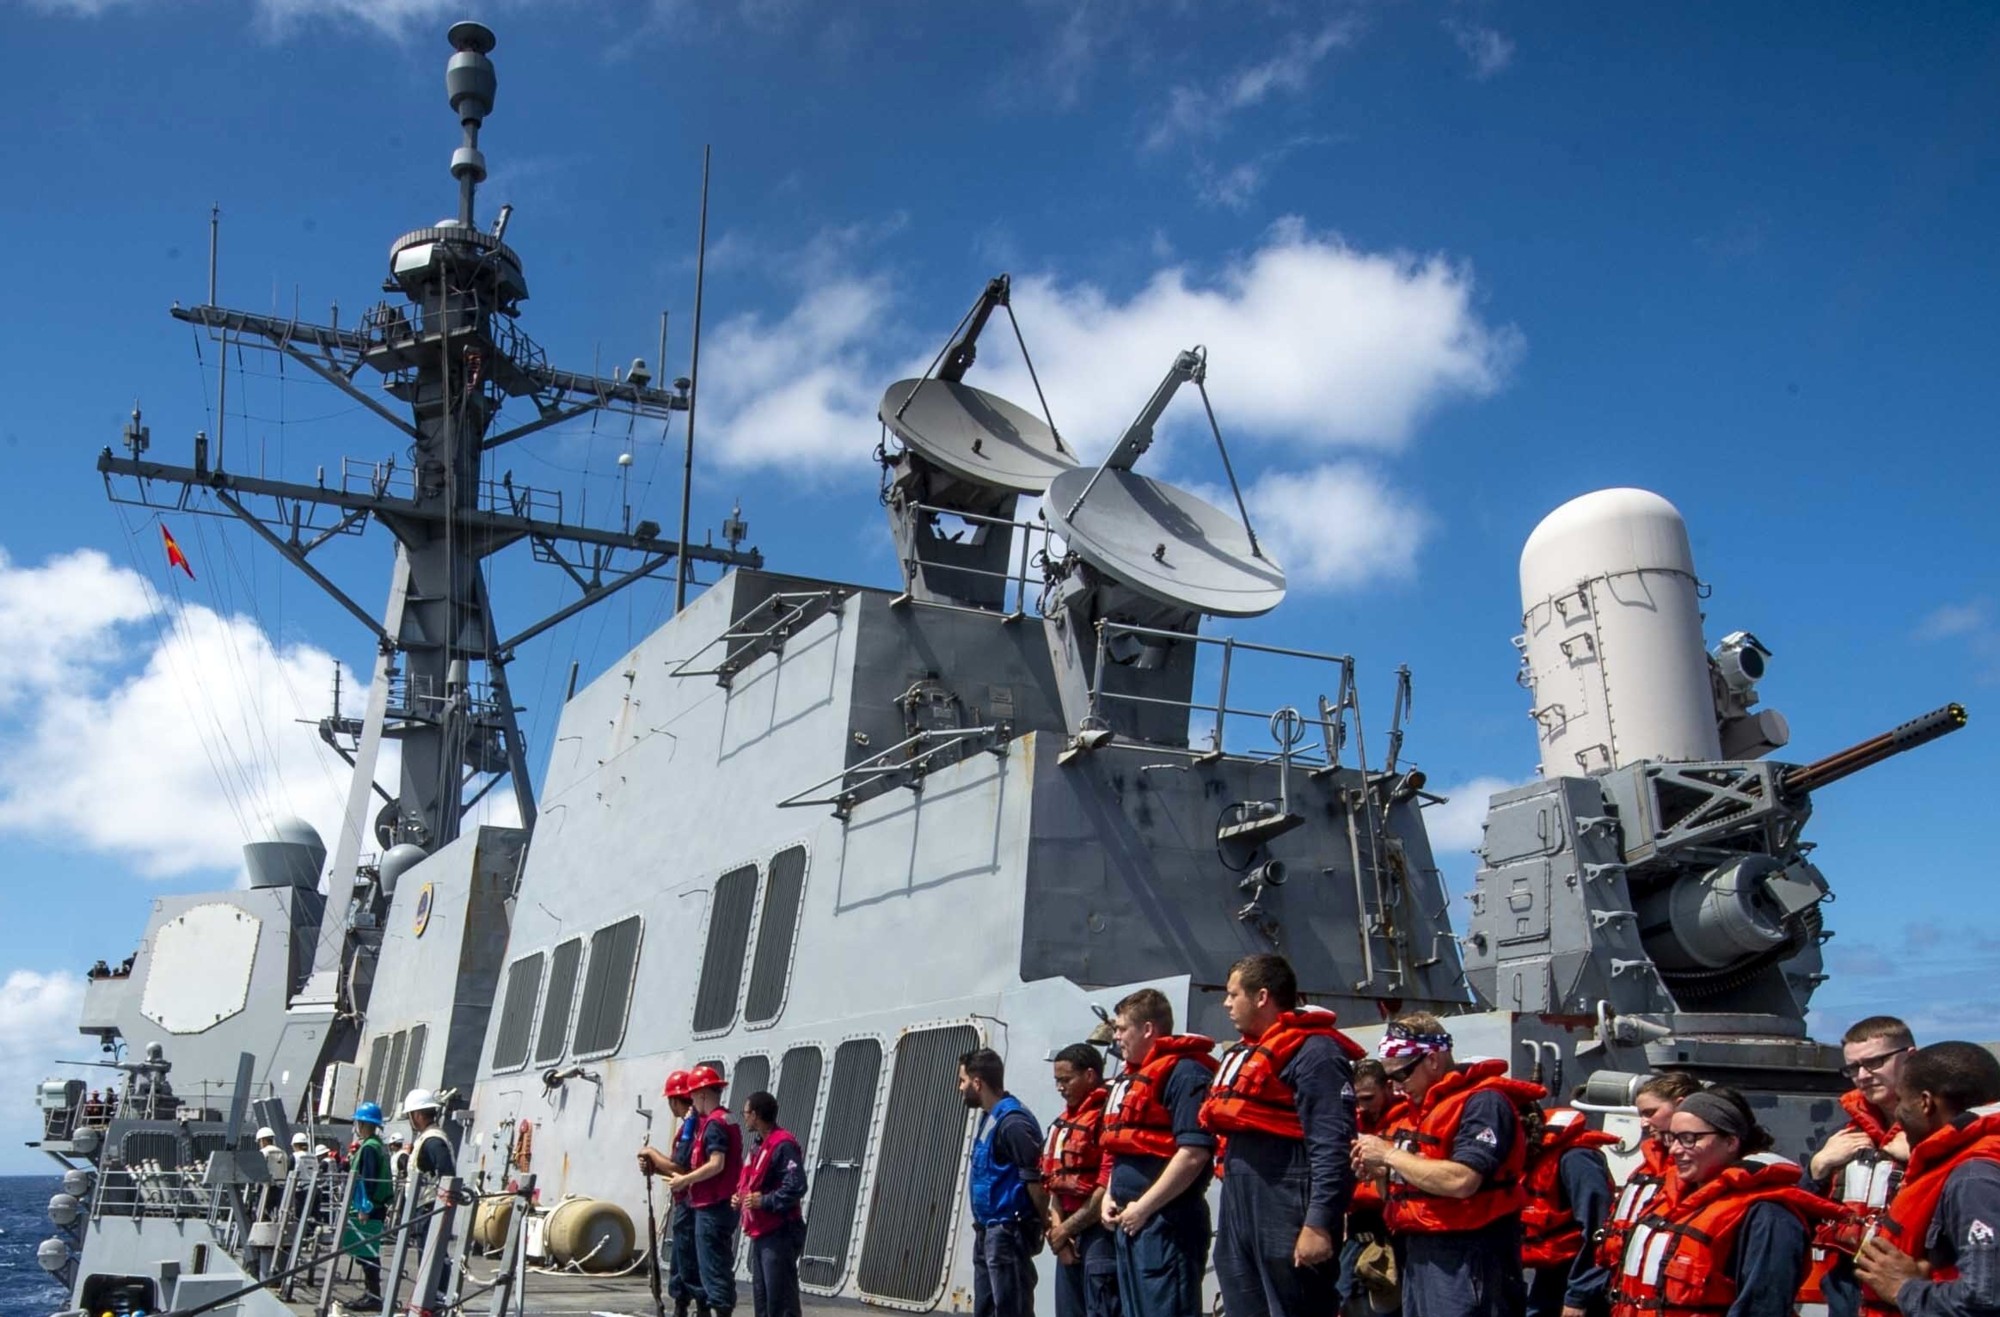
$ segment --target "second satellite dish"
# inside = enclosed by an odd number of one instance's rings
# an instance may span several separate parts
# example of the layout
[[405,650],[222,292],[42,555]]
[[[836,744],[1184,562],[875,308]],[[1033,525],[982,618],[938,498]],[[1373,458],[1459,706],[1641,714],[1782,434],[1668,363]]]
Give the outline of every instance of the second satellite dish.
[[1156,600],[1210,615],[1244,617],[1260,615],[1276,607],[1285,596],[1285,573],[1268,551],[1253,543],[1241,520],[1193,494],[1127,469],[1076,469],[1059,476],[1048,489],[1049,516],[1073,553],[1099,572]]
[[952,476],[974,484],[1018,493],[1039,494],[1076,463],[1043,420],[999,397],[958,381],[931,378],[901,380],[887,388],[879,410],[880,418],[900,441]]

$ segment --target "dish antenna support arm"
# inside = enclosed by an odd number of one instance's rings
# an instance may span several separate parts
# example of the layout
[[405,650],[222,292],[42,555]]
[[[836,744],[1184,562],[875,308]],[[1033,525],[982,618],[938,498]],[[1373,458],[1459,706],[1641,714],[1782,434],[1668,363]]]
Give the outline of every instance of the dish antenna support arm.
[[977,353],[977,340],[994,310],[1003,307],[1010,307],[1011,281],[1009,274],[1003,273],[990,280],[962,324],[964,330],[948,348],[937,371],[938,379],[949,382],[960,382],[974,363]]
[[1105,470],[1131,470],[1139,456],[1152,446],[1156,424],[1182,385],[1189,382],[1203,383],[1206,375],[1206,347],[1199,346],[1180,352],[1158,386],[1102,465],[1065,513],[1065,520],[1073,519],[1094,488]]

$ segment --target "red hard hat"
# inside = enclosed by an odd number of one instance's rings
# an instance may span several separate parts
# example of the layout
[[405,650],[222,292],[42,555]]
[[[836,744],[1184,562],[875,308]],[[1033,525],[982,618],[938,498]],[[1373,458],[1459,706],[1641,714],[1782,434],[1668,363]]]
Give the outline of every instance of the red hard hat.
[[664,1096],[670,1098],[690,1096],[688,1083],[690,1076],[687,1070],[676,1070],[669,1073],[665,1081]]
[[720,1071],[709,1065],[701,1065],[694,1068],[689,1074],[687,1080],[687,1091],[690,1095],[694,1092],[710,1088],[723,1088],[726,1082]]

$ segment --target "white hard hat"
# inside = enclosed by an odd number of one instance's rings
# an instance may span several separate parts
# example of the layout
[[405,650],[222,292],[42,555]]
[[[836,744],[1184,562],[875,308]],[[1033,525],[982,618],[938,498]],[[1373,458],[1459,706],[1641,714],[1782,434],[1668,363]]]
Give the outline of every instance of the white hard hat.
[[388,1138],[387,1143],[389,1147],[401,1147],[405,1142],[405,1137],[400,1133],[391,1133]]
[[260,1127],[256,1132],[256,1138],[259,1140],[275,1140],[277,1135],[271,1127]]
[[431,1089],[417,1088],[409,1091],[405,1097],[399,1114],[406,1117],[414,1111],[423,1110],[437,1111],[441,1106]]
[[307,1135],[303,1132],[295,1132],[292,1137],[291,1141],[292,1147],[304,1147],[309,1146],[309,1140]]

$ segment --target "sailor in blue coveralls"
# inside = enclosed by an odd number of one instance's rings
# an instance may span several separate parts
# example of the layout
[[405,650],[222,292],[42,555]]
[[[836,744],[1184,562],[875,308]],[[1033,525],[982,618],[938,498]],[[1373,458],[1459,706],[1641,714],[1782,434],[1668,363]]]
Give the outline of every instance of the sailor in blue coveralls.
[[975,1137],[968,1185],[975,1233],[974,1274],[974,1317],[1034,1317],[1035,1259],[1042,1242],[1048,1199],[1041,1182],[1041,1130],[1031,1113],[1004,1088],[1004,1064],[997,1052],[981,1047],[960,1058],[958,1089],[967,1106],[982,1111]]

